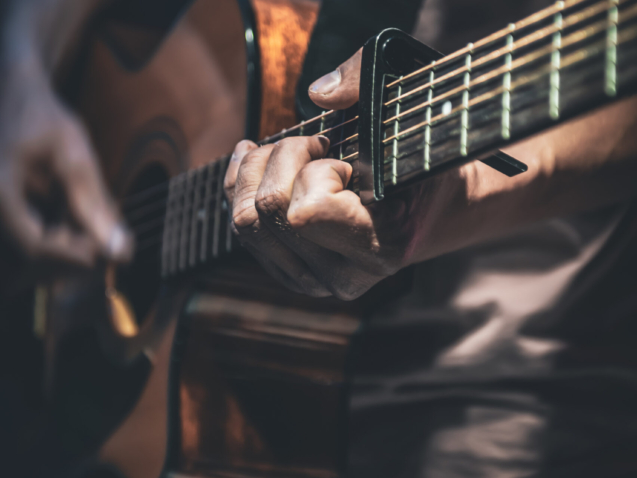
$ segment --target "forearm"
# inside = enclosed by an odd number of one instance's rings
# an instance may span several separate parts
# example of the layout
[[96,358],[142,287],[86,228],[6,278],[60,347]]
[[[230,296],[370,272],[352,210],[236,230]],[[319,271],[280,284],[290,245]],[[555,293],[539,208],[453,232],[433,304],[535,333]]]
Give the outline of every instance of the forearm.
[[414,263],[493,237],[509,233],[540,220],[591,210],[627,200],[637,194],[637,97],[633,97],[505,149],[509,154],[528,164],[529,171],[511,179],[478,162],[472,163],[438,181],[439,187],[429,195],[425,193],[425,202],[415,206],[420,221],[411,243],[408,261]]

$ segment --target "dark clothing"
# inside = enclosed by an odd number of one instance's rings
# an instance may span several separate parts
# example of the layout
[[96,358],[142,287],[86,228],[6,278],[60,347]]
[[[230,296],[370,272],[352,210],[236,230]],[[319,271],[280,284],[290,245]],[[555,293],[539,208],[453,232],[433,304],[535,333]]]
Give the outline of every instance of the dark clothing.
[[637,204],[541,223],[515,235],[431,260],[416,267],[414,287],[410,293],[374,316],[361,338],[352,397],[350,428],[350,477],[355,478],[500,478],[535,477],[550,478],[620,478],[637,475],[637,345],[637,250]]

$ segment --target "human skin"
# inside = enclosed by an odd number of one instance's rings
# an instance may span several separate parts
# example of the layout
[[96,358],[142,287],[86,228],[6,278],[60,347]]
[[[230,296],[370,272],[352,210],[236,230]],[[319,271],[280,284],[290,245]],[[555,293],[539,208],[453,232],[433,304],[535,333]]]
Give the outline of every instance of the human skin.
[[[64,106],[54,91],[52,82],[57,70],[71,54],[73,45],[88,17],[104,1],[100,0],[15,0],[5,3],[0,40],[0,228],[33,263],[44,262],[48,264],[91,266],[100,258],[116,261],[126,261],[132,253],[132,240],[104,184],[96,155],[86,131],[78,118]],[[61,220],[48,224],[30,200],[35,196],[45,202],[57,187],[66,201]]]
[[[242,141],[235,148],[224,184],[231,207],[234,230],[239,239],[272,275],[292,290],[318,297],[333,295],[344,300],[355,299],[384,278],[407,266],[505,234],[538,221],[594,209],[631,199],[636,195],[637,161],[637,97],[631,97],[504,149],[507,153],[529,165],[526,173],[509,178],[479,162],[472,162],[426,181],[397,196],[371,206],[362,205],[357,195],[346,189],[353,170],[349,164],[332,159],[324,159],[330,142],[324,137],[286,138],[274,145],[259,147],[249,141]],[[310,88],[310,98],[324,109],[343,109],[357,102],[360,73],[360,51],[334,72],[318,80]]]

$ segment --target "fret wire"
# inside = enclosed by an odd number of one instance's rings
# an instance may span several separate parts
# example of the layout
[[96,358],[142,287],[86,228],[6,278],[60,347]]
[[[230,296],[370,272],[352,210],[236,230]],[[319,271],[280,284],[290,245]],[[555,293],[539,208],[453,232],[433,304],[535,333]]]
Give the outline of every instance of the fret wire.
[[[556,13],[554,17],[554,23],[558,31],[554,33],[552,43],[554,50],[551,55],[551,64],[552,70],[550,74],[550,89],[549,93],[550,111],[551,118],[555,120],[560,118],[560,64],[561,54],[560,50],[562,46],[561,43],[562,38],[561,31],[563,23],[562,13]],[[562,1],[556,3],[563,5]]]
[[215,237],[214,225],[215,227],[215,215],[214,211],[215,201],[219,171],[221,166],[221,162],[218,158],[214,163],[214,173],[211,179],[211,193],[208,204],[209,209],[208,222],[209,240],[208,238],[207,243],[201,247],[206,249],[206,253],[210,259],[211,256]]
[[[571,0],[565,2],[560,10],[559,5],[555,4],[530,16],[515,23],[515,29],[520,30],[538,23],[563,9],[568,9],[582,3],[588,0]],[[397,80],[386,85],[387,88],[393,88],[397,83],[407,81],[428,71],[434,67],[440,67],[449,62],[467,53],[466,47],[434,62],[405,76],[401,79]],[[476,42],[474,46],[474,50],[481,48],[497,41],[505,37],[509,34],[509,26],[484,38]]]
[[[232,250],[232,240],[233,236],[231,224],[232,214],[229,208],[229,205],[224,195],[221,199],[224,211],[226,212],[226,221],[225,219],[226,227],[226,241],[225,248],[227,253],[230,253]],[[223,173],[222,177],[225,177],[225,173],[227,169],[229,163],[225,161],[225,169],[222,164],[222,169]],[[221,183],[223,186],[223,179]]]
[[185,180],[185,175],[183,173],[176,177],[177,183],[175,193],[175,203],[172,229],[170,267],[170,273],[174,273],[177,271],[178,263],[178,253],[180,241],[180,215],[183,210],[183,192]]
[[186,176],[184,195],[184,202],[182,215],[179,250],[179,269],[183,271],[186,267],[187,261],[187,253],[190,212],[192,201],[192,189],[194,178],[194,171],[187,171]]
[[204,263],[207,259],[207,251],[208,237],[210,213],[210,202],[212,199],[212,186],[214,179],[214,173],[217,167],[218,162],[214,162],[207,165],[206,168],[207,173],[204,197],[204,213],[202,221],[202,235],[200,247],[200,261]]
[[[230,212],[228,211],[226,224],[226,252],[230,253],[232,250],[233,235],[231,225],[230,223],[231,219]],[[228,204],[224,200],[224,204]]]
[[[510,95],[511,83],[512,49],[514,41],[512,33],[506,37],[507,46],[510,50],[505,57],[505,66],[508,70],[504,73],[503,82],[502,107],[502,117],[501,134],[504,140],[510,139],[510,123],[511,101],[511,93]],[[515,30],[515,24],[510,24],[508,29],[512,32]]]
[[[477,78],[472,81],[470,86],[473,87],[497,77],[501,74],[516,70],[544,56],[552,53],[556,50],[555,46],[552,44],[535,51],[513,61],[510,67],[505,65],[496,69]],[[584,40],[589,37],[606,29],[607,27],[607,20],[603,20],[575,32],[565,37],[561,38],[561,49],[573,45]],[[431,104],[433,105],[464,90],[464,86],[459,86],[435,98]],[[424,108],[428,106],[430,102],[425,102],[401,113],[400,117],[404,117],[416,111]],[[622,13],[622,20],[627,20],[637,16],[637,8],[634,7]],[[382,123],[387,124],[393,121],[396,117],[391,117]],[[511,51],[515,51],[514,47]]]
[[199,225],[202,214],[201,215],[202,210],[200,204],[202,204],[201,197],[201,190],[204,179],[205,168],[198,168],[195,172],[194,200],[193,201],[191,224],[189,256],[189,263],[190,267],[194,267],[196,265],[197,253],[196,255]]
[[[342,161],[343,155],[343,146],[342,141],[344,138],[345,133],[345,129],[344,126],[350,122],[352,122],[347,120],[346,119],[346,110],[342,110],[340,134],[338,148],[338,159]],[[331,145],[330,149],[334,147],[332,146]]]
[[[561,67],[564,68],[577,63],[587,58],[588,57],[601,52],[605,49],[605,45],[598,44],[592,52],[583,50],[573,53],[568,56],[561,59]],[[547,65],[531,76],[519,80],[512,85],[512,91],[517,87],[530,83],[545,75],[550,73],[551,69],[551,65]],[[472,105],[481,103],[490,99],[501,93],[502,89],[500,88],[484,94],[472,100]],[[618,45],[623,42],[631,40],[637,37],[637,29],[633,29],[618,35]]]
[[604,90],[607,95],[613,97],[617,95],[617,26],[619,19],[618,4],[618,0],[609,0],[610,7],[608,13],[607,47],[606,52],[605,83]]
[[[325,118],[327,114],[328,113],[324,111],[322,115],[320,117],[321,119],[319,128],[319,132],[321,132],[324,131],[325,127]],[[318,133],[320,134],[322,133]]]
[[[602,1],[587,8],[576,14],[571,15],[564,21],[563,28],[565,28],[576,25],[606,10],[607,0]],[[513,46],[512,51],[515,51],[530,44],[548,37],[552,35],[558,30],[557,26],[553,24],[530,34],[516,41]],[[511,50],[507,49],[498,49],[474,62],[473,67],[476,68],[488,62],[504,56]],[[388,102],[383,106],[389,106],[395,102],[402,101],[427,89],[430,85],[426,84],[407,92],[404,96],[395,98]],[[455,79],[466,72],[466,67],[464,66],[434,80],[437,83]],[[464,47],[460,52],[466,52],[468,48]],[[619,0],[620,4],[630,0]],[[435,63],[438,65],[444,58]],[[455,52],[454,57],[460,56]],[[511,28],[507,27],[507,31]]]
[[212,250],[213,258],[217,258],[219,255],[219,251],[221,218],[221,204],[223,189],[224,171],[223,164],[224,160],[220,160],[217,176],[217,185],[215,197],[214,223],[213,226],[214,228]]
[[167,276],[169,272],[169,264],[171,248],[172,228],[174,209],[176,184],[178,179],[174,176],[169,182],[168,198],[164,226],[162,244],[162,276]]
[[[397,167],[398,145],[398,141],[397,139],[393,141],[392,148],[392,154],[389,158],[385,160],[385,164],[390,164],[391,169],[389,172],[389,178],[385,177],[384,180],[386,184],[388,180],[390,185],[397,185]],[[395,121],[393,131],[396,138],[400,131],[400,125],[398,121]],[[400,114],[401,105],[398,101],[395,106],[395,111],[394,116],[399,116]],[[398,85],[397,90],[397,95],[400,96],[402,92],[402,85]]]
[[431,164],[431,126],[430,124],[432,112],[432,108],[431,103],[433,100],[434,87],[433,84],[435,73],[435,69],[433,66],[430,71],[429,82],[432,86],[429,88],[427,100],[429,104],[426,109],[425,120],[427,123],[425,130],[424,139],[425,143],[424,148],[424,164],[423,166],[425,171],[429,171]]
[[468,155],[468,139],[469,117],[469,106],[471,65],[473,44],[470,43],[467,47],[468,51],[465,59],[467,71],[464,76],[464,81],[463,81],[465,89],[462,95],[462,104],[463,108],[461,114],[461,123],[460,146],[460,153],[463,157]]
[[300,124],[300,127],[299,136],[304,136],[305,121],[303,119]]
[[[570,66],[579,62],[594,54],[601,52],[605,49],[605,41],[603,45],[598,44],[596,49],[592,51],[587,50],[583,50],[572,53],[566,57],[561,58],[561,67],[564,68]],[[517,88],[537,80],[552,71],[551,64],[547,66],[539,69],[535,74],[525,76],[511,84],[511,92]],[[490,92],[477,97],[470,101],[469,106],[472,107],[488,100],[502,93],[504,88],[500,87]],[[634,39],[637,35],[637,29],[633,29],[628,31],[623,32],[618,35],[618,45],[626,41]],[[424,130],[425,122],[422,122],[405,130],[400,133],[400,138],[404,137],[412,133]],[[446,115],[438,115],[431,120],[430,124],[433,125],[439,120],[447,118],[451,115],[462,110],[462,106],[459,106]],[[387,144],[395,138],[391,137],[384,139],[383,144]]]

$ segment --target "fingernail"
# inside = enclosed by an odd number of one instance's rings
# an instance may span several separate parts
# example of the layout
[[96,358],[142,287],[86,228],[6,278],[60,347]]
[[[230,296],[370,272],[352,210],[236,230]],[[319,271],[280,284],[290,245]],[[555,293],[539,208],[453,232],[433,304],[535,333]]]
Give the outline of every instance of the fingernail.
[[118,260],[127,260],[131,258],[133,246],[133,240],[131,236],[123,225],[117,224],[113,229],[110,235],[108,246],[108,252],[111,257]]
[[325,150],[327,150],[331,144],[330,139],[323,135],[318,135],[317,138],[319,139],[323,146]]
[[330,93],[338,87],[341,81],[341,75],[339,70],[336,70],[326,75],[325,75],[317,80],[310,86],[310,90],[312,93],[321,94],[325,95]]
[[243,140],[237,144],[233,153],[231,157],[231,161],[240,161],[253,147],[253,143],[247,140]]

